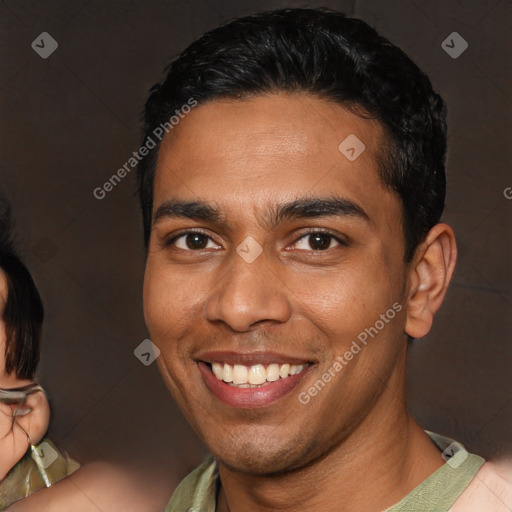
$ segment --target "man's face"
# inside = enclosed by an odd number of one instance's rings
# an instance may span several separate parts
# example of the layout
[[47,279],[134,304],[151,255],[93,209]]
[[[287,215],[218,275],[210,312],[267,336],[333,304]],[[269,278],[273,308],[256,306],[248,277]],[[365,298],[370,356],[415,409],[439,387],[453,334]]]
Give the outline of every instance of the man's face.
[[[265,474],[299,467],[325,454],[355,430],[371,432],[391,409],[399,407],[403,387],[406,344],[404,335],[406,280],[400,199],[383,187],[378,176],[377,154],[386,142],[378,122],[359,118],[342,107],[308,95],[275,94],[241,101],[214,101],[194,108],[166,137],[160,149],[154,185],[154,224],[151,234],[144,286],[145,319],[152,339],[162,352],[157,362],[165,382],[191,424],[215,456],[234,469]],[[339,198],[343,207],[335,213],[294,208],[295,215],[274,215],[283,205],[299,200],[328,199]],[[178,202],[201,202],[219,210],[219,217],[188,218],[169,205]],[[351,133],[363,142],[366,149],[352,162],[337,148]],[[332,370],[336,357],[343,357],[355,340],[361,348],[341,369]],[[263,384],[233,386],[213,374],[212,368],[226,380],[266,379]],[[307,391],[327,373],[332,377],[314,393]],[[385,314],[396,302],[404,307],[394,318]],[[357,337],[371,327],[366,346]],[[286,364],[296,365],[289,373]]]

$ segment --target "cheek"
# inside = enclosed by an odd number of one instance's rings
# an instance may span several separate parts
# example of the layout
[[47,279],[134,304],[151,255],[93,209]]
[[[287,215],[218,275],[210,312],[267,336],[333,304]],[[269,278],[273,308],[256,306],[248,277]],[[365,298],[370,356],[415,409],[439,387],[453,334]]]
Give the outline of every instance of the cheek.
[[165,272],[164,272],[156,265],[152,261],[148,259],[144,278],[143,295],[143,308],[145,321],[151,336],[154,341],[158,338],[161,332],[165,332],[172,324],[176,314],[174,299],[174,293],[175,287]]
[[176,274],[170,271],[160,262],[153,256],[149,256],[146,264],[146,268],[144,276],[143,301],[144,301],[144,316],[149,327],[154,325],[157,326],[167,318],[176,316],[179,312],[179,308],[183,306],[183,283],[181,283]]
[[[301,286],[301,294],[293,293],[301,298],[300,302],[304,305],[304,313],[316,324],[318,328],[337,339],[344,339],[348,336],[356,336],[362,330],[375,322],[399,298],[397,293],[384,270],[374,271],[367,265],[351,265],[347,264],[344,268],[339,268],[328,275],[303,278]],[[290,285],[290,289],[299,288]]]
[[206,291],[206,284],[203,276],[188,275],[175,267],[173,268],[161,261],[161,258],[149,257],[147,263],[144,277],[143,298],[144,318],[151,335],[157,340],[161,337],[174,333],[178,334],[180,329],[186,324],[185,320],[197,316],[197,309],[200,305],[200,301]]
[[157,265],[155,261],[148,259],[145,272],[143,290],[143,308],[145,321],[151,340],[161,351],[161,355],[157,360],[157,364],[167,386],[177,400],[183,394],[182,385],[184,381],[182,364],[183,356],[181,352],[184,347],[177,341],[181,338],[186,323],[183,319],[189,306],[187,296],[182,286],[177,285],[175,274],[164,269],[161,265]]

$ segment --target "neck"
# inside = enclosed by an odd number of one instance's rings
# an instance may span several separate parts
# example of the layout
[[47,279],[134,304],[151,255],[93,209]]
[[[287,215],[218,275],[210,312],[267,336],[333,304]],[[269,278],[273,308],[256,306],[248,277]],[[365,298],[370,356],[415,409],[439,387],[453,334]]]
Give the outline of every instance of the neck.
[[285,474],[263,476],[236,472],[219,461],[219,472],[222,485],[219,492],[217,508],[219,512],[239,511],[266,512],[290,512],[298,510],[315,510],[323,512],[359,512],[363,510],[370,512],[379,512],[398,502],[425,479],[444,464],[439,450],[405,409],[403,396],[390,391],[388,399],[378,403],[361,425],[327,454],[304,467]]

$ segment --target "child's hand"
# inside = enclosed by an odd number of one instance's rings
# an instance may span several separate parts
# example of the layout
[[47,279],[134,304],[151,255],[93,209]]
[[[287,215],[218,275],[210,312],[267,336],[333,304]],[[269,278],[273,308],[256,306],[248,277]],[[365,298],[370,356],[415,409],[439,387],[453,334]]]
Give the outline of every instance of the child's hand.
[[28,395],[23,403],[10,405],[0,402],[0,482],[10,470],[24,455],[29,445],[29,437],[32,444],[36,444],[42,439],[48,428],[50,416],[50,410],[48,401],[44,392],[40,391]]

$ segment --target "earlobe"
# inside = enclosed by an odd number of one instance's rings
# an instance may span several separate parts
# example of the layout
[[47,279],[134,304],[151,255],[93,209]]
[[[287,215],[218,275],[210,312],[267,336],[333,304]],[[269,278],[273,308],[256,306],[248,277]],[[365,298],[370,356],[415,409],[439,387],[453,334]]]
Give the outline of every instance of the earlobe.
[[409,288],[407,314],[405,330],[408,335],[414,338],[424,337],[429,331],[432,325],[434,316],[439,309],[444,299],[455,268],[457,257],[457,250],[454,232],[450,226],[441,223],[434,226],[428,234],[425,240],[418,249],[410,269],[409,278]]
[[43,391],[28,395],[23,404],[0,404],[0,421],[2,429],[0,436],[0,483],[7,474],[22,458],[27,451],[29,444],[36,445],[42,440],[48,429],[50,417],[50,409],[48,400]]
[[26,406],[30,407],[31,411],[28,415],[18,417],[17,421],[24,431],[29,435],[31,443],[35,445],[40,442],[48,430],[50,418],[50,408],[48,400],[44,392],[40,392],[29,396],[27,399]]

